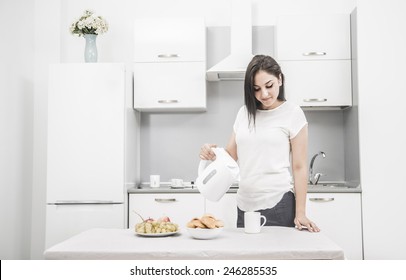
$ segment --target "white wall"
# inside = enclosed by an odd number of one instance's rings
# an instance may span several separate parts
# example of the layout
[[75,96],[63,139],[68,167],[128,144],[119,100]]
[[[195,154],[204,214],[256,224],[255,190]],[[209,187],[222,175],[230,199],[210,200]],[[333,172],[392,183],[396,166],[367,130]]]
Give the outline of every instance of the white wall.
[[47,99],[48,65],[60,61],[60,20],[61,14],[60,1],[46,0],[35,0],[35,39],[34,43],[35,47],[35,69],[34,78],[35,82],[34,93],[34,115],[33,170],[32,197],[31,245],[30,252],[31,259],[42,259],[45,241],[45,223],[46,183],[46,149],[47,109]]
[[[71,36],[68,31],[70,23],[88,7],[106,18],[110,24],[110,31],[98,38],[99,62],[132,62],[132,22],[135,17],[160,16],[205,16],[207,26],[221,26],[230,24],[230,0],[151,0],[147,1],[135,0],[37,0],[33,1],[15,0],[1,0],[0,5],[0,29],[2,36],[0,43],[1,66],[0,71],[1,86],[0,121],[2,134],[0,140],[1,157],[0,173],[1,208],[0,225],[7,225],[8,229],[0,231],[1,259],[28,258],[41,259],[44,247],[46,174],[46,97],[48,64],[54,62],[83,62],[84,39]],[[290,13],[350,13],[355,6],[356,0],[289,0],[285,1],[275,0],[253,0],[253,25],[274,25],[277,14]],[[13,29],[20,32],[10,32],[9,22],[13,22]],[[15,48],[17,42],[24,51]],[[15,15],[23,16],[21,21]],[[31,168],[31,157],[34,163]],[[7,136],[2,132],[7,130]]]
[[1,36],[0,45],[0,222],[1,226],[0,235],[0,259],[29,259],[31,211],[32,161],[33,103],[34,35],[34,2],[21,0],[1,0],[0,5],[0,32]]
[[359,114],[361,181],[363,192],[364,259],[406,259],[405,216],[406,183],[404,177],[406,169],[406,135],[405,131],[406,112],[405,108],[406,100],[405,66],[406,62],[406,38],[405,34],[406,20],[406,3],[401,0],[359,0],[357,4],[358,16],[358,32]]

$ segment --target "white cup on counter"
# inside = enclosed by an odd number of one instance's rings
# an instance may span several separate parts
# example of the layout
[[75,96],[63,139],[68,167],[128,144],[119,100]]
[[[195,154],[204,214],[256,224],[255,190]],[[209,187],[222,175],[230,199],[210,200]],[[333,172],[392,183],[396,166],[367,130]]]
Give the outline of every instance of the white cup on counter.
[[[245,233],[260,233],[261,229],[265,224],[267,219],[259,212],[251,212],[249,211],[244,213],[244,229]],[[262,224],[261,222],[262,218],[263,220]]]
[[152,188],[156,188],[160,187],[160,175],[150,175],[150,187]]
[[180,188],[184,187],[184,183],[182,179],[171,179],[171,186],[174,188]]

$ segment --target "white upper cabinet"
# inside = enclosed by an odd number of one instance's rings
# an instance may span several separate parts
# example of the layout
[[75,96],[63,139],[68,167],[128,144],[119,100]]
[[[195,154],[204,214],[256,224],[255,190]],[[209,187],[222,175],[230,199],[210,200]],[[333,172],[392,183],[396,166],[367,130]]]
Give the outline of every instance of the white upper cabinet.
[[278,18],[276,33],[276,41],[277,39],[276,51],[278,60],[300,60],[351,59],[350,36],[350,15],[340,14],[335,14],[331,15],[292,15],[282,16]]
[[322,61],[280,61],[279,63],[285,76],[285,93],[286,99],[295,103],[303,107],[348,107],[352,105],[351,65],[351,60],[326,60]]
[[143,111],[185,111],[200,110],[204,111],[206,108],[206,96],[205,89],[206,83],[204,75],[206,70],[204,64],[197,62],[185,62],[183,63],[175,62],[169,63],[134,63],[134,108]]
[[291,15],[279,17],[276,28],[276,58],[280,64],[285,77],[285,90],[286,98],[305,108],[344,108],[352,106],[351,66],[350,15],[334,14],[332,15]]
[[206,61],[206,56],[205,25],[203,19],[189,18],[148,18],[144,19],[138,19],[135,21],[134,32],[135,43],[134,48],[134,62],[162,62],[185,61]]
[[203,18],[147,18],[136,20],[134,30],[135,43],[134,48],[134,109],[141,111],[159,112],[172,111],[206,111],[206,30]]

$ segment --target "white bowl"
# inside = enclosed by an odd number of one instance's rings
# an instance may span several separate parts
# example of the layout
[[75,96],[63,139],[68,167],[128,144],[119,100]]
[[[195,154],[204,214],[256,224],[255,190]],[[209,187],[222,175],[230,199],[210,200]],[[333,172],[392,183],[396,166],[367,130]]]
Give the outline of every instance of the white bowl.
[[213,239],[219,236],[221,233],[223,229],[223,227],[219,227],[221,228],[208,229],[196,228],[187,228],[188,231],[191,236],[196,239]]

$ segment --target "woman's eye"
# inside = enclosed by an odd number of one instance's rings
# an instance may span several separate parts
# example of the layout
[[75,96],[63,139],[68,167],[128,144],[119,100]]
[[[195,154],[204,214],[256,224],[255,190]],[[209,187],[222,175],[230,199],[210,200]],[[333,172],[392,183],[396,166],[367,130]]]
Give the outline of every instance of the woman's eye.
[[273,84],[269,86],[266,86],[266,88],[272,88],[273,86]]
[[260,90],[260,88],[254,88],[255,93],[256,92]]

